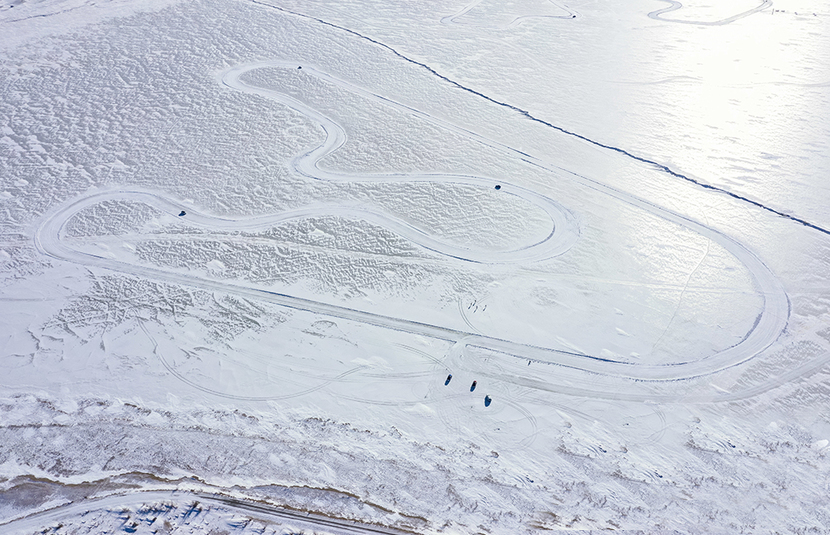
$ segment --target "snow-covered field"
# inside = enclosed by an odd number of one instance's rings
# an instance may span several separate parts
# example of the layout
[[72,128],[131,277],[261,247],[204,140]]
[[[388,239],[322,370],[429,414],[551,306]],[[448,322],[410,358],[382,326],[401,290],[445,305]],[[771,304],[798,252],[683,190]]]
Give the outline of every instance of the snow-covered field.
[[4,533],[521,533],[575,529],[740,533],[830,532],[830,10],[815,0],[576,1],[338,2],[315,0],[10,1],[0,6],[0,531]]

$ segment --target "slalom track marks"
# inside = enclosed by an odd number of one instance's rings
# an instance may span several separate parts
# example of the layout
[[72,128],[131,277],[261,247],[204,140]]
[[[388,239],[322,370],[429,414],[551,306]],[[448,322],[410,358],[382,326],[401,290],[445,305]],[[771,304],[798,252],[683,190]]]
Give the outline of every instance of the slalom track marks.
[[759,6],[741,13],[716,21],[701,21],[677,19],[666,19],[662,15],[681,9],[683,6],[680,1],[672,0],[658,0],[670,4],[670,6],[648,13],[648,17],[660,21],[702,26],[719,26],[728,24],[763,10],[772,5],[772,0],[763,0]]
[[[137,265],[76,250],[64,242],[64,229],[69,220],[81,210],[107,200],[130,200],[148,204],[173,216],[178,216],[182,204],[159,193],[130,188],[91,193],[64,204],[48,214],[36,232],[35,243],[39,251],[54,258],[213,291],[220,291],[371,325],[458,343],[462,347],[478,347],[536,362],[559,365],[592,373],[644,381],[663,381],[680,380],[713,373],[749,360],[771,345],[787,325],[789,314],[789,300],[780,283],[764,263],[741,244],[721,233],[687,217],[580,175],[563,170],[547,162],[346,82],[309,66],[303,66],[304,72],[362,96],[416,115],[440,127],[465,135],[482,144],[552,173],[566,172],[572,180],[625,203],[690,229],[722,246],[747,267],[763,300],[762,310],[751,330],[740,343],[702,359],[662,365],[644,365],[527,344],[327,303],[235,283],[198,277],[145,265]],[[345,142],[345,132],[339,125],[299,101],[274,91],[248,85],[239,80],[244,73],[262,67],[295,68],[298,64],[277,60],[238,66],[226,71],[220,79],[229,87],[275,101],[306,114],[326,132],[326,138],[319,146],[294,158],[292,165],[297,173],[317,180],[408,181],[441,181],[491,187],[488,178],[454,175],[410,175],[404,174],[355,176],[322,171],[316,163]],[[471,251],[432,241],[421,231],[398,223],[389,216],[368,211],[355,212],[335,205],[316,205],[272,215],[238,219],[212,216],[188,209],[188,224],[215,230],[233,230],[266,228],[283,221],[325,213],[346,216],[372,218],[435,251],[452,258],[474,262],[487,262],[489,252]],[[552,200],[529,190],[506,184],[502,189],[541,206],[554,218],[554,230],[548,240],[498,256],[496,261],[511,262],[514,255],[524,262],[566,252],[579,235],[569,213]]]

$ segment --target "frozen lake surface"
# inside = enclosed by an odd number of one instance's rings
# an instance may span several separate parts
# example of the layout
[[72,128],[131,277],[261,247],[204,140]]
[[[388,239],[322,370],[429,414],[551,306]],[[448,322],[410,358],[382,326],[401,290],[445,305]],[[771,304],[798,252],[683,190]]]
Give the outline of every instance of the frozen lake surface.
[[465,2],[181,1],[12,0],[0,7],[0,303],[0,531],[15,533],[185,533],[531,533],[545,530],[598,529],[695,532],[820,532],[830,529],[830,385],[830,74],[830,10],[813,0],[577,2],[472,0]]

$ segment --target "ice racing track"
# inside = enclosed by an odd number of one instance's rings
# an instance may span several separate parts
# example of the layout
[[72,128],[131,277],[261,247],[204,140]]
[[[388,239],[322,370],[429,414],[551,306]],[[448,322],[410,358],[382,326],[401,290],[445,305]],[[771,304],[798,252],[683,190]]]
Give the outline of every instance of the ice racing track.
[[[662,365],[648,365],[617,361],[596,356],[528,345],[488,336],[293,296],[235,282],[196,277],[147,265],[136,265],[74,249],[64,239],[67,222],[82,210],[108,200],[129,200],[146,204],[177,217],[182,207],[182,203],[159,192],[128,188],[91,192],[54,209],[44,219],[34,235],[39,252],[57,259],[187,286],[229,293],[292,308],[448,341],[455,343],[455,355],[469,347],[484,348],[504,355],[598,374],[642,381],[674,381],[707,375],[748,361],[769,347],[787,326],[790,312],[789,299],[781,284],[768,267],[746,247],[729,237],[694,220],[594,180],[566,171],[571,179],[622,202],[686,227],[724,247],[748,269],[763,300],[762,310],[753,327],[740,343],[701,359]],[[371,209],[319,204],[271,215],[237,219],[214,216],[188,209],[186,223],[203,229],[224,231],[265,229],[286,221],[322,215],[331,215],[363,219],[385,227],[427,249],[460,262],[491,263],[532,262],[566,253],[579,237],[579,229],[572,214],[552,199],[525,188],[499,181],[502,193],[519,197],[538,206],[550,216],[552,229],[547,238],[537,243],[511,251],[493,252],[470,249],[442,242],[401,220]],[[280,60],[247,64],[232,68],[221,74],[221,83],[235,90],[265,98],[301,113],[323,130],[326,136],[322,144],[294,158],[291,164],[295,173],[317,180],[379,182],[404,182],[429,181],[460,184],[492,189],[496,183],[493,179],[473,176],[442,174],[390,174],[356,175],[335,173],[318,168],[318,162],[345,143],[347,135],[341,126],[318,111],[285,94],[247,84],[241,79],[244,74],[259,68],[297,69],[299,64]],[[376,102],[413,114],[437,126],[471,138],[512,158],[519,158],[531,165],[563,173],[556,165],[484,137],[318,70],[310,65],[301,65],[303,73]],[[568,389],[516,377],[525,386],[569,393]],[[569,392],[583,395],[603,395],[586,390]],[[499,377],[508,382],[512,377]]]

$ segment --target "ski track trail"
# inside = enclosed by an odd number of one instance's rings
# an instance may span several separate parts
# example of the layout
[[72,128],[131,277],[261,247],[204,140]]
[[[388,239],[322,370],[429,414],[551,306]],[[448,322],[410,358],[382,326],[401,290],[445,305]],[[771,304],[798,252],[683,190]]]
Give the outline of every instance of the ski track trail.
[[[38,251],[53,258],[212,291],[220,291],[298,309],[461,344],[465,347],[478,347],[540,363],[558,365],[592,373],[644,381],[670,381],[687,379],[713,373],[749,360],[771,345],[787,325],[790,311],[789,299],[779,281],[759,258],[737,241],[694,220],[594,180],[562,169],[553,164],[337,78],[310,65],[301,65],[303,73],[380,103],[417,116],[437,126],[468,137],[484,145],[552,173],[566,173],[570,179],[622,202],[688,228],[722,246],[747,267],[763,300],[762,310],[754,326],[740,343],[701,359],[662,365],[639,364],[546,347],[539,347],[446,327],[424,323],[299,297],[237,283],[199,277],[146,265],[133,264],[73,249],[64,239],[64,229],[69,220],[83,209],[108,200],[129,200],[146,204],[176,217],[183,207],[180,202],[161,193],[133,188],[95,191],[60,206],[46,216],[34,236]],[[245,218],[217,217],[189,208],[185,220],[190,225],[207,229],[227,231],[266,229],[282,222],[324,214],[363,219],[388,228],[427,249],[451,259],[481,264],[533,262],[565,253],[579,238],[579,229],[572,214],[552,199],[526,188],[482,177],[446,174],[344,174],[320,169],[317,163],[345,143],[346,135],[342,126],[306,104],[276,91],[246,84],[240,78],[246,73],[260,68],[297,69],[300,65],[284,60],[271,60],[233,67],[221,75],[221,83],[235,90],[255,95],[292,108],[316,123],[327,135],[319,146],[292,159],[293,172],[315,180],[367,182],[440,182],[491,188],[500,183],[500,193],[517,196],[542,208],[551,218],[552,230],[545,240],[509,251],[485,251],[461,247],[435,239],[420,229],[382,212],[330,204],[319,204],[276,214]],[[513,377],[511,382],[533,388],[584,394],[580,389],[542,384],[530,378]]]
[[679,1],[673,0],[658,0],[670,4],[670,6],[648,13],[648,17],[660,21],[693,25],[704,26],[722,26],[736,21],[763,10],[773,5],[772,0],[763,0],[759,6],[738,14],[716,21],[701,21],[677,19],[666,19],[662,15],[679,10],[684,6]]

